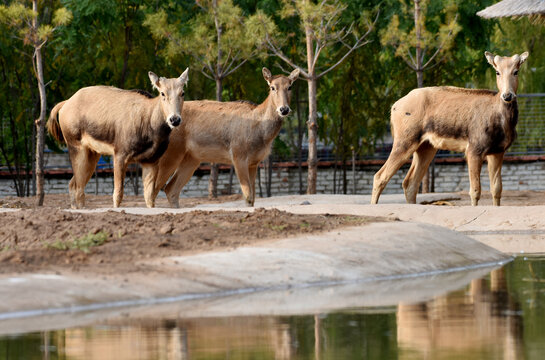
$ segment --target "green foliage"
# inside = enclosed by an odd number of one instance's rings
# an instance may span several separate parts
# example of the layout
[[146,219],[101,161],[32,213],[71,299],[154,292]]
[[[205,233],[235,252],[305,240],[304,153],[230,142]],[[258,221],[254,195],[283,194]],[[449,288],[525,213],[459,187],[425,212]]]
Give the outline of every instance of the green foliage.
[[[441,6],[432,7],[429,0],[420,0],[420,16],[415,21],[415,8],[404,0],[400,0],[400,14],[394,14],[391,18],[387,27],[381,30],[381,43],[386,46],[391,46],[395,48],[395,55],[402,58],[413,70],[423,70],[428,66],[433,65],[434,57],[441,55],[437,60],[441,59],[454,45],[454,39],[461,29],[457,21],[457,6],[455,0],[441,1]],[[417,49],[423,52],[421,58],[418,58]]]
[[72,13],[67,9],[65,8],[60,8],[55,11],[54,16],[52,22],[54,26],[60,26],[67,25],[72,21],[73,17]]
[[[0,167],[14,173],[32,170],[33,152],[33,121],[38,116],[39,104],[32,63],[32,42],[47,40],[47,47],[42,48],[49,109],[56,103],[68,98],[81,87],[100,84],[152,90],[147,74],[150,70],[167,77],[178,76],[191,62],[191,83],[186,92],[186,99],[214,98],[215,84],[197,71],[207,64],[215,71],[218,61],[217,33],[214,21],[214,10],[223,27],[220,65],[227,67],[235,54],[244,63],[235,75],[225,78],[221,95],[226,100],[245,99],[260,103],[267,95],[267,86],[261,74],[261,67],[266,66],[276,74],[281,73],[276,66],[280,61],[266,47],[266,40],[273,43],[287,56],[306,65],[305,24],[310,25],[314,39],[332,46],[323,48],[317,61],[318,72],[334,64],[346,48],[345,43],[333,44],[334,37],[344,30],[353,30],[345,39],[348,43],[364,31],[377,3],[373,0],[339,1],[336,9],[334,1],[251,0],[221,1],[215,10],[211,1],[158,2],[154,0],[50,0],[39,2],[38,15],[28,8],[29,1],[3,1],[0,9]],[[401,57],[404,51],[415,51],[413,2],[408,0],[383,0],[380,4],[380,16],[375,29],[369,36],[370,43],[353,52],[343,64],[323,77],[318,88],[318,128],[321,141],[331,147],[339,159],[350,159],[352,148],[360,155],[370,154],[380,145],[388,131],[389,111],[393,102],[415,87],[414,74]],[[475,13],[496,1],[425,0],[422,4],[424,39],[427,43],[426,56],[430,56],[441,43],[445,42],[441,53],[425,72],[425,84],[496,88],[494,72],[483,56],[485,50],[504,55],[529,51],[530,57],[520,72],[520,93],[545,92],[545,46],[545,26],[523,19],[484,20]],[[293,93],[291,108],[300,111],[285,119],[283,131],[273,145],[273,153],[283,159],[297,154],[300,126],[305,131],[307,92],[304,80],[298,80]],[[539,128],[522,118],[518,127],[519,137],[531,139],[531,144],[520,144],[520,148],[545,147]],[[33,34],[25,27],[36,15],[43,26]],[[21,175],[22,182],[17,183],[17,194],[27,194],[29,179]],[[534,102],[523,105],[521,98],[519,107],[535,108]],[[449,31],[456,35],[445,41]],[[295,100],[298,91],[299,105]]]
[[[519,92],[524,93],[545,92],[545,62],[541,59],[545,59],[545,48],[543,45],[545,42],[545,25],[540,23],[536,24],[530,22],[528,18],[517,19],[519,20],[504,19],[500,20],[494,28],[491,40],[494,46],[490,51],[506,56],[510,56],[514,54],[519,54],[525,51],[529,52],[528,60],[521,68],[519,75]],[[491,69],[488,73],[488,81],[491,86],[495,86],[495,74]]]
[[58,240],[52,243],[47,244],[46,246],[53,249],[61,250],[65,251],[70,249],[77,250],[81,251],[85,253],[89,253],[90,248],[102,245],[108,240],[108,235],[105,231],[101,231],[95,234],[90,233],[74,239],[70,241],[64,241]]
[[156,40],[167,40],[167,46],[164,54],[167,58],[174,59],[181,53],[190,55],[207,76],[214,79],[226,77],[242,62],[257,55],[255,47],[255,34],[249,32],[246,26],[247,20],[244,16],[242,10],[230,0],[221,1],[202,1],[198,2],[200,9],[194,12],[194,16],[183,22],[179,21],[170,21],[167,10],[162,9],[155,13],[148,14],[143,24],[148,27]]

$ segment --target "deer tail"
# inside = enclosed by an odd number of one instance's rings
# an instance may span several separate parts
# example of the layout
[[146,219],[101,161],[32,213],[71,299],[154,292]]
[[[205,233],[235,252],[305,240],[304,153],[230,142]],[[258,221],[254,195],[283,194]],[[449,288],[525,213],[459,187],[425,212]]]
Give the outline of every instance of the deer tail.
[[58,114],[59,110],[63,107],[67,100],[61,102],[54,106],[54,107],[51,111],[50,116],[47,122],[47,127],[48,131],[57,141],[61,143],[65,142],[60,125],[58,119]]

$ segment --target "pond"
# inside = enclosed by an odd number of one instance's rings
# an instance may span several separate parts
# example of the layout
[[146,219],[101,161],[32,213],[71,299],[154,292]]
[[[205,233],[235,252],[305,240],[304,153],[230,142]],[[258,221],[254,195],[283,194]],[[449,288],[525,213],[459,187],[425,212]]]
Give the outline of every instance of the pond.
[[141,318],[129,317],[102,320],[94,325],[20,334],[0,335],[0,359],[112,359],[116,360],[133,359],[465,359],[542,359],[545,352],[545,256],[520,257],[483,277],[473,280],[462,288],[415,303],[400,303],[394,306],[384,306],[339,308],[327,313],[275,316],[196,317],[186,316],[155,317],[143,314]]

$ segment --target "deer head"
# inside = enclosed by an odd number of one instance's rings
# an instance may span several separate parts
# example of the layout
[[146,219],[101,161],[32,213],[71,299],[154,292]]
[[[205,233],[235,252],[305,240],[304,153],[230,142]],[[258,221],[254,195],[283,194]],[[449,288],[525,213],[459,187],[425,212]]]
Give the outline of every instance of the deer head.
[[169,78],[159,77],[154,73],[150,71],[148,74],[153,87],[159,91],[161,98],[161,106],[166,122],[171,129],[181,124],[182,119],[181,115],[184,99],[184,87],[188,81],[188,68],[177,78]]
[[291,95],[291,90],[293,82],[298,78],[300,71],[297,69],[293,70],[288,77],[281,75],[272,76],[270,71],[265,66],[262,70],[264,78],[267,82],[269,86],[269,96],[276,111],[280,117],[286,117],[291,111],[289,106]]
[[509,103],[516,99],[516,94],[518,87],[518,71],[520,67],[526,60],[529,54],[528,52],[525,52],[520,55],[516,54],[510,57],[502,57],[491,53],[487,51],[485,54],[488,62],[493,66],[496,71],[496,75],[497,85],[502,101]]

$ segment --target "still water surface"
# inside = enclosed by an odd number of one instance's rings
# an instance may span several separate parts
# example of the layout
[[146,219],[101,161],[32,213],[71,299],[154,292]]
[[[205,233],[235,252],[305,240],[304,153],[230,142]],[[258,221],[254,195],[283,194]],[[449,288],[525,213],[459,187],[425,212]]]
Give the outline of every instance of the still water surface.
[[95,359],[99,360],[150,359],[465,359],[545,359],[545,256],[517,257],[512,262],[482,278],[474,280],[464,288],[415,304],[401,303],[394,307],[341,309],[332,313],[292,316],[263,316],[191,319],[185,318],[176,319],[114,320],[94,326],[24,334],[14,334],[0,337],[0,359]]

